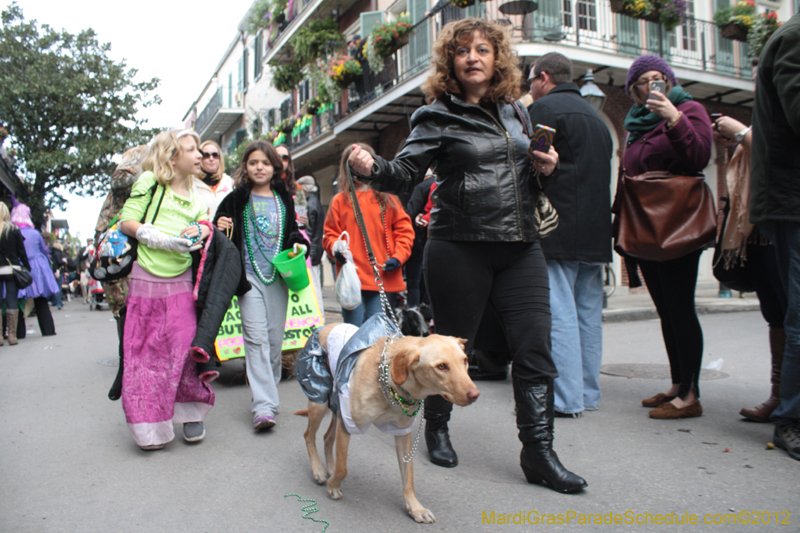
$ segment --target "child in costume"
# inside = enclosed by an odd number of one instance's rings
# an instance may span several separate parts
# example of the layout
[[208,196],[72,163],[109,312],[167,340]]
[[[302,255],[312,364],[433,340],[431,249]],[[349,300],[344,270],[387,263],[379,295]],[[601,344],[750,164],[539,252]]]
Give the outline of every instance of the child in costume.
[[233,192],[224,198],[217,209],[215,223],[222,232],[231,231],[233,242],[241,252],[244,266],[243,275],[253,288],[239,299],[242,320],[247,374],[253,396],[251,408],[254,416],[254,430],[268,429],[274,426],[279,404],[277,385],[281,378],[282,359],[281,352],[288,301],[288,287],[270,261],[280,252],[294,248],[297,253],[306,251],[308,243],[298,229],[292,197],[281,177],[283,166],[280,156],[272,145],[264,141],[254,141],[245,148],[241,164],[234,174],[236,186]]
[[191,187],[192,177],[200,173],[200,139],[194,131],[163,131],[156,136],[142,165],[143,173],[136,182],[120,214],[120,230],[138,241],[138,256],[130,277],[123,344],[124,356],[122,403],[130,431],[136,443],[144,450],[160,449],[174,438],[173,422],[183,423],[184,439],[189,442],[199,442],[206,435],[202,420],[214,403],[214,393],[209,385],[198,380],[195,361],[189,356],[189,348],[196,332],[197,318],[192,292],[191,251],[198,250],[210,231],[197,222],[207,219],[205,203]]

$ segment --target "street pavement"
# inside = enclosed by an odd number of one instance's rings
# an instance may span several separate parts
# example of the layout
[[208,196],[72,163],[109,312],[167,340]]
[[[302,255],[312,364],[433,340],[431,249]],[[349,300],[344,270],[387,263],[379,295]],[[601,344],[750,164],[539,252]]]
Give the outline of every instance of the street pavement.
[[[214,384],[216,404],[206,419],[207,438],[199,444],[188,444],[179,436],[162,451],[142,452],[130,438],[120,403],[108,401],[106,394],[117,370],[112,365],[117,353],[115,325],[109,311],[92,311],[75,300],[54,313],[58,336],[41,338],[34,317],[28,321],[29,336],[17,346],[0,346],[0,356],[6,370],[0,392],[0,532],[176,531],[181,532],[322,532],[324,524],[303,518],[303,503],[289,493],[315,500],[313,518],[329,522],[328,532],[485,531],[535,531],[544,513],[571,522],[546,526],[548,531],[676,531],[679,526],[654,524],[657,515],[678,522],[691,515],[717,522],[746,519],[759,525],[692,525],[697,531],[800,531],[799,464],[780,449],[767,450],[773,426],[745,422],[737,415],[740,408],[758,404],[768,396],[769,356],[766,325],[752,296],[719,300],[711,286],[697,292],[705,339],[704,364],[722,365],[701,378],[703,417],[669,422],[649,419],[640,401],[668,387],[666,359],[658,321],[646,318],[653,308],[646,293],[612,295],[604,324],[604,367],[601,408],[578,419],[556,419],[555,447],[565,465],[587,479],[590,487],[580,495],[564,495],[526,483],[520,469],[510,381],[477,383],[483,395],[473,406],[455,409],[450,433],[461,462],[456,469],[444,469],[428,463],[423,442],[413,462],[418,499],[436,515],[436,524],[418,526],[405,513],[393,439],[375,430],[352,438],[343,500],[333,501],[311,478],[303,437],[306,419],[291,413],[306,407],[305,397],[294,379],[280,383],[281,409],[276,429],[255,434],[241,359],[223,363],[221,377]],[[336,320],[336,303],[325,289],[326,317]],[[621,525],[579,524],[592,514],[591,521],[620,519]]]

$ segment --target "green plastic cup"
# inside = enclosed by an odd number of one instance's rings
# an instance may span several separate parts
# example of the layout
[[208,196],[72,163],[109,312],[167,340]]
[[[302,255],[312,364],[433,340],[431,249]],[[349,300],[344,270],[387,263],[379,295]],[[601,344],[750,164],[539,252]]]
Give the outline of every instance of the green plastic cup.
[[288,254],[293,250],[289,249],[278,254],[273,258],[272,263],[286,283],[289,289],[296,292],[306,288],[309,284],[309,279],[306,266],[305,255],[301,253],[291,259]]

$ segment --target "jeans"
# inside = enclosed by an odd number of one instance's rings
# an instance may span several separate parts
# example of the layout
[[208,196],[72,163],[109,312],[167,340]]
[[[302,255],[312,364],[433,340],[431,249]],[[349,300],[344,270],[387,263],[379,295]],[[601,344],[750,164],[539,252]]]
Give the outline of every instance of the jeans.
[[270,285],[265,285],[254,275],[247,273],[247,279],[252,285],[252,289],[239,298],[239,302],[242,320],[247,376],[252,394],[251,408],[255,418],[266,415],[277,415],[279,400],[277,386],[281,379],[282,365],[282,348],[288,302],[288,289],[283,280],[279,278]]
[[784,328],[786,332],[786,341],[781,376],[780,404],[771,415],[771,420],[779,427],[800,421],[800,223],[792,222],[769,222],[759,225],[759,229],[775,246],[780,277],[787,294],[787,311],[784,321]]
[[602,305],[603,299],[602,266],[575,261],[548,261],[547,265],[550,287],[550,303],[552,318],[552,357],[560,376],[554,380],[555,410],[565,413],[579,413],[585,409],[596,410],[602,396],[599,385],[599,376],[602,357]]
[[[355,326],[359,327],[369,318],[374,315],[382,312],[380,297],[379,291],[369,291],[361,290],[362,300],[362,304],[352,310],[347,310],[342,307],[342,315],[344,322]],[[393,293],[386,293],[390,305],[393,307],[396,301],[396,295]]]
[[410,308],[418,307],[422,301],[421,288],[421,283],[423,263],[422,257],[416,257],[412,255],[405,265],[405,269],[407,288],[407,307]]

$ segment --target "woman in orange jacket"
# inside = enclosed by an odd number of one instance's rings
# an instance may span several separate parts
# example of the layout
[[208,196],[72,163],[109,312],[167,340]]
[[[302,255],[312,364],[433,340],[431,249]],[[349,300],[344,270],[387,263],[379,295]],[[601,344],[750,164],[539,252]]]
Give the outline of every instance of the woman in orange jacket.
[[[401,267],[410,257],[414,236],[412,222],[395,195],[375,191],[368,185],[357,180],[359,176],[354,175],[356,195],[362,212],[367,233],[380,270],[381,278],[390,303],[395,304],[396,294],[406,289]],[[347,161],[352,149],[352,144],[342,154],[338,181],[342,189],[331,202],[324,226],[323,247],[330,258],[335,256],[337,276],[341,266],[348,260],[340,253],[333,254],[332,247],[344,230],[350,235],[350,248],[361,284],[362,304],[353,310],[342,309],[343,320],[358,327],[371,316],[381,312],[379,293],[368,258],[366,244],[356,220],[349,194],[349,182],[347,178]],[[374,154],[373,149],[367,145],[358,143],[362,148]]]

